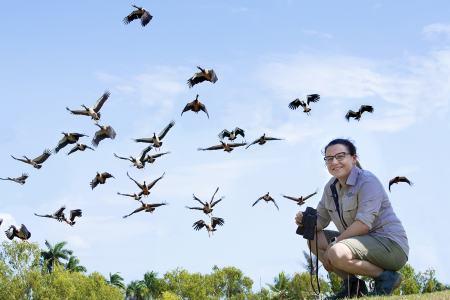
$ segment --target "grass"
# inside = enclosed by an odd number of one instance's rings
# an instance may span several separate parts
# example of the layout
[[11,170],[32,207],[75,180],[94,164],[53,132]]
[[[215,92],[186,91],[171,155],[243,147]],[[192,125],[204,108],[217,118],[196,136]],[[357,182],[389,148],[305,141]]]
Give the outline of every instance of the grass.
[[403,300],[409,299],[407,300],[414,299],[425,299],[442,300],[446,300],[450,299],[450,290],[446,290],[446,291],[437,292],[421,294],[406,295],[398,296],[387,296],[371,297],[368,299],[372,300],[391,299],[393,300],[398,299],[405,299]]

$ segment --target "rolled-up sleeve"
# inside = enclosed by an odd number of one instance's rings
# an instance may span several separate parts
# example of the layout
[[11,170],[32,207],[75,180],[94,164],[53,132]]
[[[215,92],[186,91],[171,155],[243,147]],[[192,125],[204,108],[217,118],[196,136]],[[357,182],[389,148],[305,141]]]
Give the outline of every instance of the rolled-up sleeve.
[[317,211],[318,219],[321,223],[324,230],[327,226],[328,226],[331,220],[329,213],[324,204],[327,198],[327,196],[325,190],[324,190],[322,198],[317,207]]
[[358,194],[358,199],[361,199],[358,207],[357,214],[355,219],[360,221],[367,225],[372,230],[374,220],[378,215],[380,210],[384,194],[382,185],[378,180],[374,179],[370,179],[362,184]]

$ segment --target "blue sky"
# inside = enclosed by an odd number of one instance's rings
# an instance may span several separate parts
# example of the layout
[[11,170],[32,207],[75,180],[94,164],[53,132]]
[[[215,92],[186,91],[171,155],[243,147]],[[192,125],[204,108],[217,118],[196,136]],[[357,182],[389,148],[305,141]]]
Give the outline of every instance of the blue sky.
[[[434,267],[439,281],[450,283],[450,272],[444,267],[449,243],[445,236],[446,220],[449,209],[446,176],[450,164],[445,157],[449,146],[450,42],[450,5],[445,1],[283,1],[168,1],[160,2],[78,1],[73,3],[49,1],[0,3],[0,79],[1,177],[17,177],[24,172],[31,174],[24,186],[5,181],[1,182],[0,215],[9,223],[26,224],[32,233],[32,240],[43,246],[46,239],[53,243],[65,240],[89,272],[120,272],[127,282],[141,278],[144,272],[154,270],[162,274],[179,266],[193,272],[210,272],[213,265],[238,267],[255,281],[254,289],[259,289],[259,280],[268,284],[282,270],[290,274],[302,270],[299,264],[307,244],[295,233],[294,215],[300,210],[294,203],[280,197],[280,193],[295,196],[306,195],[323,188],[330,177],[323,163],[321,149],[334,137],[350,137],[355,141],[363,168],[372,172],[388,187],[388,181],[398,175],[406,176],[416,184],[394,186],[389,196],[395,211],[405,226],[411,248],[409,262],[419,271]],[[40,171],[12,159],[10,155],[36,157],[46,148],[54,148],[62,136],[60,131],[85,133],[91,137],[80,140],[88,145],[97,128],[89,118],[70,115],[65,108],[80,109],[81,104],[91,106],[107,88],[112,93],[102,109],[102,124],[113,126],[117,134],[116,140],[103,140],[95,152],[79,152],[67,157],[69,146],[47,160]],[[172,151],[142,172],[113,157],[139,153],[145,146],[129,139],[147,137],[165,127],[172,118],[177,122],[164,140],[162,151]],[[237,126],[245,130],[245,141],[252,141],[263,134],[286,139],[231,152],[198,152],[196,148],[217,145],[219,131]],[[195,204],[191,193],[204,200],[210,198],[218,186],[217,197],[227,196],[214,210],[214,216],[225,218],[225,224],[209,239],[205,231],[195,232],[191,227],[194,222],[208,218],[200,212],[184,209]],[[171,204],[152,213],[140,213],[125,219],[121,218],[138,207],[136,201],[115,194],[137,192],[135,185],[126,176],[127,171],[138,181],[151,181],[165,173],[146,201],[155,203],[165,201]],[[83,216],[74,227],[33,216],[55,212],[62,205],[83,210]],[[196,72],[196,65],[215,70],[219,79],[216,84],[202,83],[190,90],[185,81]],[[126,26],[121,20],[133,10],[132,4],[145,7],[155,17],[144,29],[135,21]],[[313,93],[321,94],[321,100],[311,106],[312,116],[288,109],[289,102]],[[364,115],[360,122],[346,122],[344,116],[349,109],[356,110],[363,104],[374,105],[375,113]],[[184,106],[196,97],[206,105],[210,116],[188,112],[180,116]],[[91,191],[88,185],[97,171],[110,173],[117,177]],[[268,191],[276,198],[280,211],[270,204],[251,205]],[[306,203],[315,207],[321,196],[315,196]]]

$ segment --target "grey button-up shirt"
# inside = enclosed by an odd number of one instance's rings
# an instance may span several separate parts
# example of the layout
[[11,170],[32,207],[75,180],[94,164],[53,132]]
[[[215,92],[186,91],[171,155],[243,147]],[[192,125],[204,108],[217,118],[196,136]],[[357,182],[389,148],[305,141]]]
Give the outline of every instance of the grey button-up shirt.
[[386,237],[398,243],[408,257],[409,251],[408,238],[401,222],[394,212],[387,194],[378,178],[370,172],[359,168],[355,164],[344,186],[338,181],[335,186],[338,194],[340,217],[337,211],[330,186],[337,179],[332,177],[325,187],[322,198],[317,207],[318,215],[319,220],[325,229],[332,220],[341,234],[358,219],[370,228],[368,234]]

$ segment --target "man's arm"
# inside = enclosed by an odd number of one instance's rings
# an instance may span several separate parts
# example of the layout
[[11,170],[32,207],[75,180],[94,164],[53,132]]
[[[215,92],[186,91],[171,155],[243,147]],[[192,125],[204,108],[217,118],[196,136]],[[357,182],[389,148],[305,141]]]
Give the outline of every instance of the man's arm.
[[337,238],[337,242],[341,241],[348,238],[365,235],[370,229],[369,226],[358,220],[357,220],[349,227],[338,237]]

